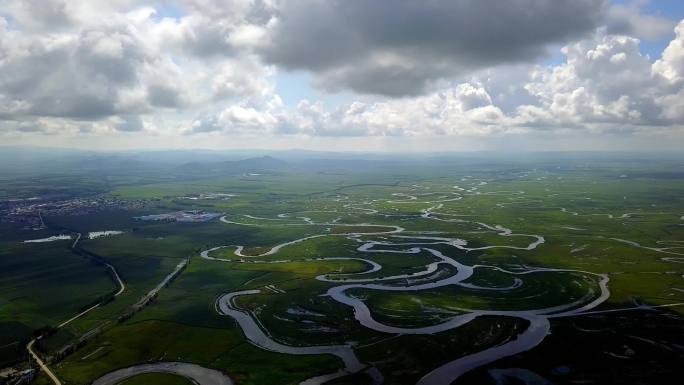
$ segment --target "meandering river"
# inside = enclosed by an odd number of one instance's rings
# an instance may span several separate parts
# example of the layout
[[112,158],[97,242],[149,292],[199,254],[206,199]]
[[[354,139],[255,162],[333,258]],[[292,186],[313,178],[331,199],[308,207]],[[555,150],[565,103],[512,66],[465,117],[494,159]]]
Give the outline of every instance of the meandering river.
[[[483,250],[497,248],[532,250],[545,242],[544,236],[532,234],[518,234],[503,226],[470,221],[436,212],[443,207],[443,203],[454,198],[439,197],[443,200],[422,202],[434,205],[422,211],[421,218],[446,222],[470,223],[503,237],[531,237],[531,242],[525,246],[495,245],[472,247],[463,239],[432,236],[429,232],[407,234],[403,227],[369,224],[342,224],[337,221],[316,224],[309,218],[298,217],[305,223],[285,223],[284,225],[348,226],[374,226],[391,229],[370,233],[349,232],[345,233],[327,233],[304,237],[273,246],[267,251],[257,255],[244,255],[244,246],[239,245],[215,247],[202,252],[201,257],[212,260],[245,263],[286,263],[292,260],[258,260],[257,258],[275,255],[284,247],[320,237],[341,236],[361,243],[356,251],[370,253],[392,253],[409,254],[428,253],[435,259],[418,272],[379,278],[363,276],[381,270],[382,266],[376,262],[362,258],[312,258],[303,261],[341,260],[358,260],[368,265],[368,269],[355,273],[320,274],[316,279],[337,285],[330,288],[326,294],[339,303],[353,308],[355,318],[362,326],[380,332],[395,334],[433,334],[457,328],[481,316],[492,315],[515,317],[526,320],[529,324],[524,331],[508,342],[451,361],[431,371],[421,378],[418,385],[440,385],[449,384],[468,371],[507,356],[529,350],[543,341],[550,328],[549,319],[575,315],[592,309],[604,302],[609,296],[607,276],[584,271],[563,269],[530,269],[513,272],[494,266],[477,265],[468,267],[429,245],[445,245],[461,250]],[[347,294],[350,290],[357,289],[399,292],[415,292],[453,285],[482,290],[513,290],[525,284],[521,276],[528,274],[551,274],[560,272],[572,272],[597,277],[600,292],[596,294],[592,288],[584,297],[568,303],[548,308],[519,311],[504,311],[473,309],[460,309],[464,312],[438,324],[423,327],[409,328],[386,325],[374,319],[371,311],[363,300]],[[311,378],[301,383],[307,385],[320,384],[347,374],[367,370],[378,384],[382,381],[382,375],[376,369],[362,363],[355,354],[351,345],[291,346],[276,341],[261,327],[255,315],[238,308],[233,301],[239,296],[259,294],[261,290],[244,290],[225,294],[217,300],[217,311],[235,319],[251,343],[264,349],[285,354],[327,354],[339,357],[344,364],[344,368],[337,372]],[[515,275],[514,283],[507,287],[484,287],[462,282],[472,276],[475,269],[488,268]],[[456,272],[446,277],[434,279],[427,282],[400,286],[381,283],[403,279],[430,278],[441,266],[449,266]],[[225,247],[234,248],[233,254],[239,258],[233,259],[211,257],[210,253]],[[395,195],[407,198],[406,201],[391,201],[395,203],[415,203],[419,198],[414,195]],[[255,226],[260,224],[238,222],[224,217],[220,221],[231,224]],[[378,210],[359,208],[369,215],[377,214]],[[375,235],[381,235],[384,240],[364,240]],[[271,221],[276,218],[261,218],[251,216],[247,218]],[[288,214],[279,214],[278,219],[290,218]],[[343,207],[358,209],[353,204],[349,203]]]

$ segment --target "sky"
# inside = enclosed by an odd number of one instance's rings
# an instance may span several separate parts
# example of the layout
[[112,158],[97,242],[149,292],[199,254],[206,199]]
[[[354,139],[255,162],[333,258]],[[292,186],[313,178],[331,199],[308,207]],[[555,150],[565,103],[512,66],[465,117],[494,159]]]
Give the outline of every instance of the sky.
[[465,151],[614,150],[681,151],[684,146],[684,2],[680,0],[428,0],[0,0],[0,144],[111,150],[134,149],[301,149],[335,151]]

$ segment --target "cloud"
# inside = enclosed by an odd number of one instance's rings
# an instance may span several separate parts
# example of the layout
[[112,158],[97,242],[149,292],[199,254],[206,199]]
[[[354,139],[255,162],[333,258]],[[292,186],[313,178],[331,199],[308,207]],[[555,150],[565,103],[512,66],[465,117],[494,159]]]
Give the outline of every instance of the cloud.
[[362,0],[292,0],[283,2],[277,13],[277,20],[269,30],[269,44],[261,50],[267,60],[284,68],[293,70],[304,69],[315,73],[317,85],[330,90],[349,89],[359,92],[392,96],[414,95],[424,92],[430,81],[461,74],[482,67],[514,62],[531,62],[544,54],[548,44],[563,42],[591,31],[599,24],[606,6],[605,0],[570,0],[462,1],[440,0],[421,2],[409,0],[379,0],[370,2]]
[[634,0],[626,4],[614,4],[608,9],[606,23],[608,32],[612,34],[620,34],[633,36],[641,39],[652,40],[657,40],[671,33],[677,21],[659,15],[647,14],[642,11],[642,7],[649,1],[645,0]]
[[[21,115],[67,117],[77,119],[93,119],[112,115],[120,112],[121,95],[141,86],[141,72],[156,65],[137,36],[121,25],[108,25],[96,30],[86,29],[71,33],[49,34],[30,36],[15,30],[9,30],[6,23],[0,26],[0,51],[3,59],[0,63],[0,94],[12,103],[24,107],[14,112]],[[144,105],[136,107],[144,110]]]
[[260,27],[247,24],[249,2],[236,0],[234,5],[244,11],[229,13],[223,18],[197,13],[184,14],[176,18],[158,17],[156,9],[131,1],[72,1],[48,0],[44,2],[7,0],[8,6],[0,16],[0,119],[34,122],[38,118],[70,119],[83,122],[94,122],[119,116],[151,115],[211,106],[226,100],[264,94],[274,87],[271,68],[260,63],[259,58],[248,52],[248,47],[259,40]]
[[422,97],[402,99],[371,103],[365,103],[358,101],[329,110],[322,103],[303,100],[293,109],[287,108],[277,95],[271,95],[259,103],[247,102],[231,106],[217,113],[195,121],[187,131],[189,133],[221,132],[235,134],[265,134],[324,136],[332,137],[347,136],[408,136],[431,135],[479,135],[490,132],[504,119],[503,114],[497,107],[493,106],[489,94],[478,84],[464,83],[449,89]]
[[71,25],[74,21],[66,2],[62,0],[25,0],[21,1],[9,1],[3,2],[3,11],[8,13],[25,28],[43,30],[43,29],[52,30],[65,28]]
[[[593,132],[628,132],[663,130],[680,130],[684,124],[684,31],[683,20],[676,28],[676,36],[665,50],[661,59],[653,63],[639,50],[640,40],[628,36],[607,34],[605,30],[600,30],[592,36],[563,47],[562,51],[566,59],[562,64],[546,66],[532,65],[515,69],[515,76],[510,76],[510,67],[476,73],[470,81],[447,86],[422,96],[384,99],[368,102],[359,100],[328,109],[322,102],[301,101],[295,108],[286,108],[275,94],[266,95],[263,103],[252,101],[224,109],[220,114],[208,118],[206,123],[198,124],[194,132],[207,131],[207,123],[213,132],[236,133],[251,132],[313,136],[347,136],[370,137],[397,136],[489,136],[509,133],[558,132],[566,130]],[[499,96],[493,97],[490,90],[497,90]],[[509,105],[504,111],[497,102]]]
[[[411,138],[442,136],[493,138],[508,134],[549,134],[566,131],[635,133],[682,130],[684,119],[684,25],[645,11],[644,2],[610,5],[607,0],[417,1],[401,0],[184,0],[151,2],[142,0],[4,0],[0,18],[0,131],[36,135],[125,136],[151,135],[188,138],[251,137],[267,141],[273,138]],[[317,99],[318,91],[303,96],[305,100],[284,102],[276,91],[297,85],[276,84],[279,71],[306,70],[321,91],[353,90],[338,97]],[[670,35],[674,27],[675,37],[656,61],[639,52],[641,41]],[[562,46],[563,61],[548,65],[537,65],[547,52]]]
[[211,133],[217,132],[250,135],[273,134],[287,126],[288,110],[278,95],[272,93],[268,93],[257,97],[243,100],[236,104],[230,105],[217,112],[198,117],[182,130],[186,134]]
[[681,105],[684,83],[684,20],[675,27],[676,35],[663,52],[662,58],[652,63],[639,50],[639,40],[631,37],[598,33],[595,39],[581,41],[563,48],[568,58],[566,63],[552,68],[540,68],[533,74],[533,81],[525,85],[529,92],[539,99],[541,106],[549,111],[555,117],[558,124],[580,124],[586,126],[595,123],[608,123],[624,127],[631,125],[651,127],[684,124],[684,114],[676,113]]
[[118,131],[129,132],[133,132],[142,131],[144,128],[144,124],[142,120],[139,116],[123,116],[120,121],[115,126]]
[[684,20],[682,20],[675,29],[676,37],[668,45],[664,51],[662,57],[653,64],[653,71],[655,75],[663,79],[671,86],[680,86],[684,80]]
[[652,103],[653,81],[651,74],[651,64],[646,57],[639,52],[639,40],[630,37],[600,34],[594,39],[590,39],[566,46],[563,50],[567,58],[567,62],[559,66],[548,68],[539,68],[532,73],[532,81],[525,86],[529,93],[537,98],[541,107],[549,111],[556,121],[556,125],[571,125],[607,122],[639,124],[656,123],[657,115]]

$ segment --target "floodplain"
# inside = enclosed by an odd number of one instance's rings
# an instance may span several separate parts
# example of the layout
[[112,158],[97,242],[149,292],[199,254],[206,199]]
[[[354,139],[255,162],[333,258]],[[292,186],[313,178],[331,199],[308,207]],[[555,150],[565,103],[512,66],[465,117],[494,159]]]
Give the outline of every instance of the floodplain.
[[[240,385],[301,384],[471,384],[604,383],[641,384],[647,371],[658,384],[677,374],[684,352],[684,173],[661,171],[682,169],[681,159],[649,159],[643,162],[602,157],[591,161],[549,158],[529,160],[444,159],[416,162],[408,160],[354,161],[306,162],[259,158],[231,168],[177,166],[154,175],[147,170],[88,181],[85,171],[75,171],[65,179],[78,179],[86,188],[59,191],[61,201],[94,196],[118,206],[84,212],[39,212],[41,227],[3,223],[0,253],[0,366],[22,371],[36,367],[26,349],[31,341],[51,372],[63,384],[108,384],[106,376],[125,369],[133,374],[116,379],[121,384],[211,384],[227,381]],[[1,191],[8,207],[17,199],[50,195],[19,174]],[[54,383],[44,370],[33,371],[35,384]],[[172,363],[195,365],[190,372],[165,370]],[[69,238],[46,242],[23,242],[68,234]],[[32,213],[30,203],[22,203],[22,213]]]

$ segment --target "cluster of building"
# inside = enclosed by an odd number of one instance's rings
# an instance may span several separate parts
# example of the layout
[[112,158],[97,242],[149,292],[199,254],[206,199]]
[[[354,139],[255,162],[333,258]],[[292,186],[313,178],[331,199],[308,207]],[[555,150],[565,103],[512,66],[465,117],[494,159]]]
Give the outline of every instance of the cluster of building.
[[182,222],[208,222],[225,214],[221,213],[205,212],[200,210],[187,210],[183,211],[178,211],[169,213],[148,215],[144,216],[134,217],[134,219],[146,221]]
[[44,229],[43,216],[56,216],[89,214],[104,210],[133,209],[138,209],[145,206],[145,202],[138,200],[123,200],[108,196],[103,195],[85,198],[73,198],[69,199],[59,198],[46,198],[36,197],[24,199],[16,199],[0,201],[0,222],[11,223],[23,226],[24,228],[39,229]]
[[178,199],[197,200],[229,200],[233,197],[237,196],[236,194],[222,193],[202,193],[200,194],[194,194],[183,196],[178,197]]
[[0,370],[0,385],[18,385],[29,384],[35,378],[36,370],[32,368],[21,370],[16,369],[12,368],[8,368]]

